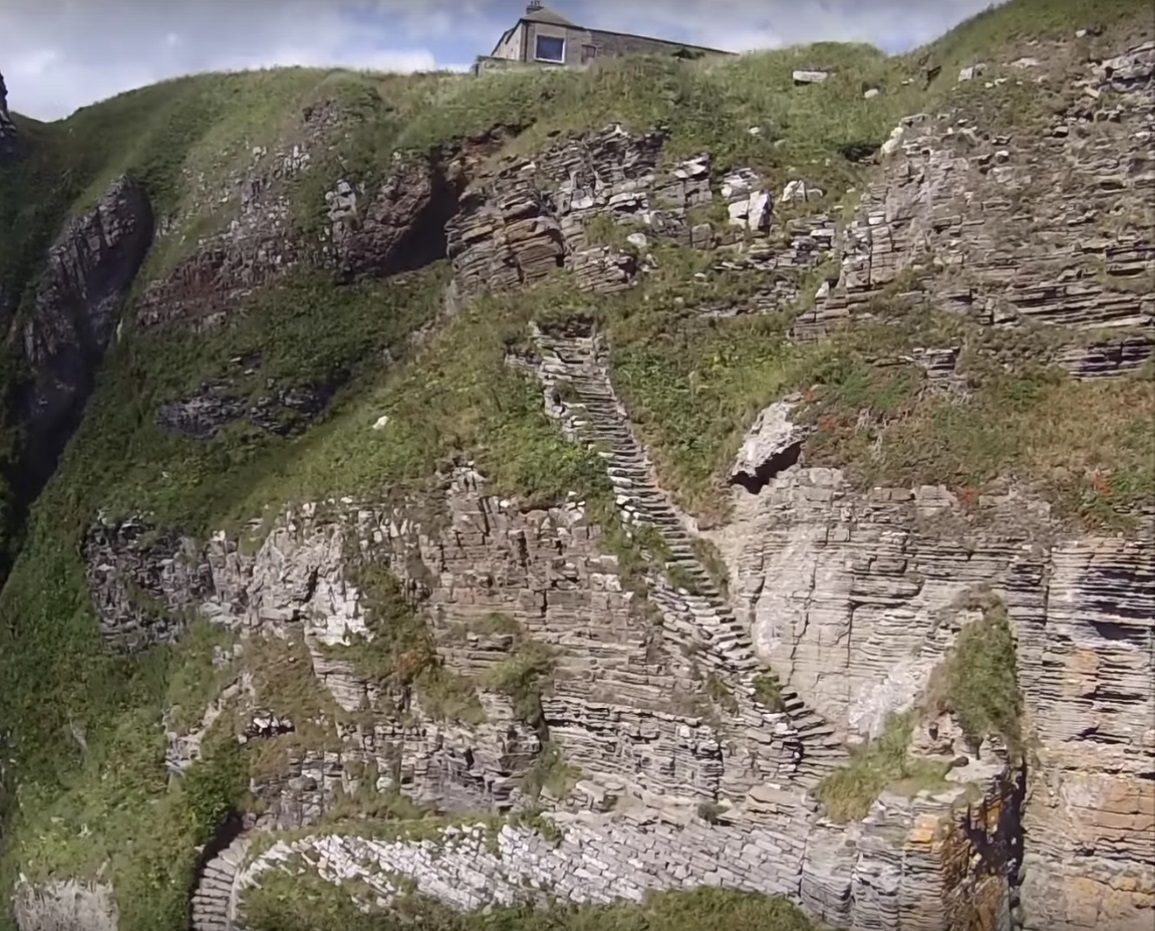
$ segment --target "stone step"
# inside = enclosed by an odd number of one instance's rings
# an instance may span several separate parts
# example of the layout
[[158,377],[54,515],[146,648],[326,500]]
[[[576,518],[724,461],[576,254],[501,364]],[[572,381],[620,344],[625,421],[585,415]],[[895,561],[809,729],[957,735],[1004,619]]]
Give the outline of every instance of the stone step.
[[[548,368],[566,379],[576,392],[586,419],[585,430],[604,449],[600,452],[618,496],[619,507],[631,523],[655,528],[669,549],[667,569],[675,568],[691,582],[694,592],[672,586],[652,588],[652,598],[659,606],[689,620],[698,630],[696,642],[709,650],[708,664],[737,671],[745,679],[751,679],[762,667],[755,656],[750,633],[731,611],[713,579],[698,558],[691,537],[661,488],[654,483],[644,452],[625,419],[607,375],[595,361],[593,341],[562,338],[542,338],[542,349],[555,355]],[[827,753],[826,741],[836,748],[831,728],[792,692],[783,693],[783,707],[787,718],[806,748]],[[771,711],[746,695],[745,699],[758,708],[756,721],[759,725]]]
[[232,879],[226,879],[215,876],[204,876],[201,881],[198,887],[198,893],[203,893],[206,895],[221,893],[227,896],[232,888],[233,883]]
[[633,465],[625,466],[620,466],[608,465],[607,470],[612,475],[617,475],[624,479],[628,479],[635,482],[640,485],[644,485],[647,479],[647,472],[643,467]]

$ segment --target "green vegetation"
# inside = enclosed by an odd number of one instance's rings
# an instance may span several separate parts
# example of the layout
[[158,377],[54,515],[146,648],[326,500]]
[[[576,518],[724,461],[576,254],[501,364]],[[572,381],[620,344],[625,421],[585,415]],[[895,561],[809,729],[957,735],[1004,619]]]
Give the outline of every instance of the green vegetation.
[[505,659],[488,668],[482,675],[481,683],[484,687],[503,693],[511,700],[515,714],[526,724],[539,730],[545,728],[541,700],[544,690],[549,689],[556,661],[556,651],[550,646],[526,637],[518,643],[514,652]]
[[353,635],[350,646],[330,647],[326,650],[336,659],[346,659],[359,674],[391,696],[399,710],[407,710],[413,697],[419,698],[423,711],[439,719],[479,723],[486,719],[474,684],[446,667],[439,656],[432,636],[418,608],[407,599],[399,579],[390,569],[373,563],[363,562],[355,566],[352,576],[364,599],[369,636]]
[[538,799],[544,792],[553,799],[562,799],[567,796],[581,774],[579,769],[566,762],[560,748],[551,743],[547,743],[530,768],[522,779],[522,790],[532,799]]
[[732,715],[738,712],[739,706],[730,688],[720,676],[713,672],[706,674],[704,682],[704,688],[711,701],[720,709]]
[[291,732],[258,741],[248,754],[250,774],[259,782],[267,781],[283,772],[295,751],[336,751],[340,745],[335,725],[345,720],[344,714],[330,694],[310,671],[309,652],[299,631],[293,631],[284,639],[271,635],[263,635],[247,641],[245,664],[251,672],[254,691],[266,705],[292,720],[294,726]]
[[949,764],[911,758],[908,750],[916,716],[913,711],[888,717],[881,733],[853,754],[848,763],[828,774],[813,792],[822,805],[827,817],[836,822],[860,820],[868,814],[872,804],[884,790],[911,795],[925,789],[933,790],[948,787],[944,779]]
[[997,738],[1014,754],[1022,751],[1021,717],[1023,712],[1023,700],[1017,677],[1016,640],[1004,605],[989,595],[973,597],[963,605],[983,610],[983,617],[963,626],[949,653],[932,678],[927,699],[927,712],[934,715],[949,713],[955,717],[967,738],[976,745],[988,738]]
[[[176,523],[188,532],[204,533],[235,514],[238,521],[252,519],[250,499],[257,491],[280,504],[285,498],[274,498],[279,480],[305,444],[267,432],[245,419],[232,422],[209,440],[175,435],[158,424],[157,415],[164,404],[196,396],[205,384],[224,384],[228,395],[250,405],[286,389],[336,391],[328,419],[339,419],[358,404],[367,388],[381,379],[383,354],[402,362],[410,356],[409,334],[436,318],[446,271],[436,265],[424,273],[384,284],[369,282],[338,288],[326,273],[302,273],[271,290],[254,294],[230,325],[205,333],[141,331],[115,350],[107,362],[99,389],[66,463],[111,513],[150,510],[159,521]],[[287,409],[282,425],[302,429],[309,424],[300,414]],[[335,484],[317,491],[348,490]]]
[[230,657],[236,638],[231,631],[197,617],[186,628],[180,651],[181,661],[172,668],[169,674],[166,697],[169,709],[168,726],[179,732],[187,732],[200,722],[206,708],[217,694],[238,671],[239,662],[235,659],[218,664],[218,653]]
[[[496,493],[516,494],[531,507],[563,502],[570,491],[608,498],[609,484],[599,459],[590,452],[567,442],[542,410],[539,387],[504,363],[508,342],[522,337],[533,310],[522,294],[497,296],[473,301],[423,344],[418,363],[379,374],[360,396],[270,464],[266,480],[238,505],[237,514],[252,514],[287,500],[307,500],[330,494],[383,494],[383,490],[424,489],[457,460],[474,459]],[[573,306],[561,281],[537,291],[535,296]],[[387,417],[382,429],[373,427]]]
[[1148,429],[1155,411],[1150,384],[1137,376],[1110,383],[1074,380],[1055,368],[1037,364],[1029,353],[1033,334],[1000,334],[1001,347],[984,346],[992,337],[965,326],[955,332],[955,339],[972,347],[960,366],[972,387],[969,398],[925,391],[919,371],[908,365],[879,367],[871,363],[872,335],[868,330],[846,335],[811,372],[807,417],[818,429],[806,448],[813,464],[846,466],[861,485],[941,483],[955,489],[964,505],[1001,476],[1013,473],[1031,481],[1054,503],[1060,516],[1094,526],[1123,526],[1134,519],[1135,510],[1155,489],[1155,446]]
[[771,671],[764,671],[755,675],[753,682],[756,696],[759,701],[773,712],[783,712],[785,708],[780,682],[776,674]]
[[[806,403],[798,416],[816,428],[806,447],[809,463],[843,468],[858,486],[942,484],[954,489],[965,505],[1007,473],[1019,476],[1052,502],[1059,517],[1085,526],[1123,528],[1133,524],[1138,508],[1155,493],[1155,443],[1149,427],[1155,413],[1151,380],[1140,375],[1109,381],[1078,381],[1040,362],[1082,337],[1026,330],[993,333],[979,324],[933,314],[909,312],[896,301],[884,307],[885,323],[859,325],[818,344],[797,347],[788,342],[786,321],[764,316],[718,321],[695,316],[690,310],[655,299],[651,295],[614,296],[601,311],[614,348],[615,382],[650,450],[663,485],[706,525],[725,516],[728,496],[720,480],[759,409],[789,391],[804,392]],[[970,389],[966,395],[928,391],[922,371],[915,364],[876,365],[877,358],[900,357],[916,346],[953,345],[966,346],[959,368]]]
[[363,912],[354,905],[349,894],[357,889],[343,891],[307,873],[303,878],[283,875],[272,876],[246,899],[246,919],[253,931],[303,931],[314,928],[342,928],[351,931],[378,931],[414,927],[434,927],[442,931],[668,931],[711,931],[724,928],[736,931],[812,931],[813,926],[796,907],[784,899],[731,890],[709,888],[653,894],[640,904],[625,902],[607,906],[570,906],[556,903],[547,910],[520,906],[497,907],[463,915],[413,893],[402,897],[388,915]]
[[[212,665],[218,633],[194,624],[186,641],[128,661],[109,656],[100,639],[80,552],[93,515],[149,512],[157,526],[197,537],[281,512],[288,503],[342,495],[376,500],[437,489],[452,466],[473,462],[494,490],[538,507],[583,497],[630,585],[669,554],[654,533],[629,535],[613,518],[611,489],[598,456],[564,438],[543,413],[539,387],[505,363],[533,319],[592,318],[609,338],[615,380],[666,487],[705,524],[726,517],[725,469],[759,409],[789,391],[804,391],[808,463],[842,467],[858,485],[944,483],[966,505],[1009,473],[1039,489],[1071,523],[1122,529],[1155,491],[1151,366],[1131,379],[1077,382],[1040,363],[1075,337],[1001,331],[902,306],[900,281],[873,308],[877,322],[804,347],[787,339],[792,314],[721,319],[702,314],[704,306],[740,304],[773,283],[765,273],[718,272],[715,258],[663,246],[642,288],[610,297],[578,294],[566,274],[521,292],[473,299],[454,315],[444,313],[447,262],[391,280],[344,283],[319,271],[297,272],[236,302],[221,325],[198,332],[142,330],[127,307],[122,337],[108,355],[84,419],[25,526],[5,483],[0,481],[0,569],[14,560],[0,599],[0,714],[6,782],[0,789],[0,889],[18,875],[106,875],[114,884],[125,931],[181,926],[194,850],[230,808],[245,804],[223,717],[203,763],[172,785],[164,769],[164,712],[176,727],[190,727],[235,668]],[[302,236],[315,236],[325,193],[339,177],[372,185],[384,176],[396,151],[429,152],[466,136],[499,154],[536,151],[549,136],[622,123],[632,129],[668,128],[667,160],[710,150],[718,170],[750,165],[775,189],[800,176],[828,192],[815,210],[833,205],[872,170],[865,159],[905,113],[939,109],[950,94],[996,119],[1038,117],[1014,87],[954,86],[958,67],[1009,53],[1031,35],[1074,33],[1086,16],[1083,2],[1011,0],[909,56],[889,58],[869,48],[821,45],[690,64],[648,58],[605,62],[586,71],[404,77],[303,69],[179,79],[116,97],[54,125],[19,120],[29,158],[0,170],[0,286],[17,327],[29,312],[45,250],[66,218],[91,206],[115,176],[128,171],[144,184],[160,218],[177,221],[179,234],[157,240],[139,284],[160,278],[237,213],[221,196],[298,142],[310,142],[310,170],[281,182]],[[361,570],[375,636],[347,654],[392,694],[447,720],[480,721],[475,685],[441,667],[424,626],[391,574],[370,564]],[[995,612],[963,632],[940,676],[937,698],[975,739],[996,734],[1013,746],[1020,740],[1010,632]],[[707,892],[628,907],[488,921],[467,915],[461,928],[669,928],[711,926],[801,928],[764,900]],[[308,675],[302,643],[256,640],[244,662],[299,728],[244,758],[252,774],[275,773],[295,740],[326,747],[340,712]],[[207,384],[219,386],[244,406],[264,404],[284,390],[334,393],[316,420],[281,409],[282,436],[240,417],[205,439],[177,436],[157,424],[163,406],[200,395]],[[910,720],[898,719],[822,789],[829,810],[853,818],[883,787],[935,780],[905,755]],[[551,650],[492,618],[487,631],[516,637],[516,650],[480,684],[509,694],[522,719],[538,726],[555,661]],[[962,345],[966,395],[931,391],[914,365],[877,366],[877,358],[946,343]],[[1126,17],[1133,36],[1152,34],[1146,7],[1135,0],[1103,0],[1094,13],[1107,32],[1076,47],[1079,55],[1114,46]],[[528,780],[552,791],[574,775],[552,748]],[[0,471],[8,478],[21,438],[7,410],[0,428]],[[830,66],[838,73],[823,85],[793,88],[793,68]],[[780,706],[781,688],[769,673],[756,681],[761,701]],[[701,548],[700,558],[720,588],[726,580],[721,559]],[[18,372],[6,357],[0,388],[7,399]],[[934,64],[944,70],[927,90],[920,74]],[[593,231],[618,242],[625,227]],[[864,99],[862,84],[880,86],[879,97]]]
[[[134,680],[136,708],[124,710],[100,731],[89,731],[80,762],[61,769],[57,783],[24,781],[19,788],[20,815],[13,819],[0,875],[5,888],[12,889],[17,869],[35,883],[54,877],[102,875],[112,883],[120,916],[120,927],[132,931],[182,927],[187,921],[188,891],[193,877],[197,846],[209,840],[228,814],[245,803],[248,771],[230,731],[210,730],[202,746],[203,757],[182,779],[171,783],[164,762],[165,740],[159,710],[166,703],[161,677],[171,671],[174,683],[181,680],[180,670],[157,656],[150,665],[149,675]],[[83,737],[82,726],[77,722],[75,731]]]
[[698,817],[710,824],[716,824],[720,822],[722,816],[727,809],[719,803],[714,801],[704,801],[699,804],[696,809]]

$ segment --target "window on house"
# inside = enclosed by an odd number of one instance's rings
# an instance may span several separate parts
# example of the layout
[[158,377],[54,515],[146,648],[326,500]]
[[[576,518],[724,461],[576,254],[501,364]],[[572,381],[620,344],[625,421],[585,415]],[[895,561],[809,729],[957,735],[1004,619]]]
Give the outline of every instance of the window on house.
[[535,40],[535,59],[541,61],[564,63],[565,59],[565,39],[561,37],[541,35],[536,35]]
[[592,45],[583,45],[581,51],[581,63],[585,64],[593,60],[597,57],[598,50],[596,46]]

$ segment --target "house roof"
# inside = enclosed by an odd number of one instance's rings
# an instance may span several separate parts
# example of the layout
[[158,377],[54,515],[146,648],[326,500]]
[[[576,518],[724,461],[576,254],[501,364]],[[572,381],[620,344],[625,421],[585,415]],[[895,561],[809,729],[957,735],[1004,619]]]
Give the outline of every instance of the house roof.
[[[555,11],[543,6],[534,7],[530,4],[523,15],[501,37],[495,45],[492,54],[509,38],[522,23],[533,22],[572,28],[583,28]],[[607,30],[590,29],[591,34],[621,36],[648,40],[682,48],[687,50],[726,55],[733,55],[733,52],[688,44],[673,40],[628,33],[615,32]]]
[[524,20],[563,26],[576,27],[575,23],[558,13],[543,6],[534,10],[528,10],[523,17]]

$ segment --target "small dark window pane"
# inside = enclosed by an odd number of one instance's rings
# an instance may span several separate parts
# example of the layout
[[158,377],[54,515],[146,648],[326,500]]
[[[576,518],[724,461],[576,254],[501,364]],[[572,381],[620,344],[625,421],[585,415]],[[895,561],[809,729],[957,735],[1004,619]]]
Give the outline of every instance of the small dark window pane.
[[538,35],[536,39],[536,59],[559,62],[564,61],[564,39],[559,37],[546,36]]
[[583,45],[582,47],[581,62],[584,64],[595,59],[597,55],[597,47],[592,45]]

